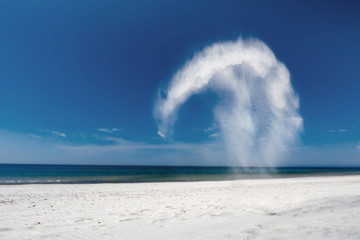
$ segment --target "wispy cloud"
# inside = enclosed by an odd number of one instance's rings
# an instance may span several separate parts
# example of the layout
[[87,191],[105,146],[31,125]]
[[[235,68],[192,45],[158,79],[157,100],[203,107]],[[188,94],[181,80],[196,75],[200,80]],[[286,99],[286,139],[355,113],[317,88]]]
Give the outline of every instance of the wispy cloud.
[[112,133],[117,132],[120,130],[116,128],[98,128],[97,130],[100,132],[107,133]]
[[203,132],[207,134],[208,134],[208,136],[212,138],[215,137],[220,136],[219,130],[216,123],[214,122],[210,127],[203,129]]
[[330,133],[339,132],[340,133],[344,133],[350,131],[347,129],[339,129],[337,130],[331,129],[327,131]]
[[165,136],[164,133],[163,135],[161,131],[157,131],[157,133],[160,137],[165,138]]
[[202,130],[206,133],[207,133],[215,131],[216,129],[217,128],[215,123],[213,124],[209,127],[205,129]]
[[35,134],[29,133],[28,135],[31,137],[39,139],[41,139],[41,136],[39,136]]
[[64,133],[59,131],[55,131],[54,130],[50,131],[53,135],[57,137],[61,137],[65,138],[68,136]]
[[[223,137],[223,141],[228,147],[228,153],[241,164],[248,165],[254,158],[261,159],[265,164],[272,165],[283,159],[287,148],[296,143],[303,128],[302,119],[299,113],[299,99],[292,87],[290,79],[290,73],[284,64],[277,60],[271,49],[264,43],[256,39],[244,39],[240,38],[235,41],[228,41],[216,43],[208,46],[188,60],[174,75],[165,91],[160,89],[158,97],[154,107],[154,115],[158,123],[158,135],[168,138],[172,138],[179,108],[189,100],[193,95],[212,90],[221,97],[214,109],[214,119],[219,127],[218,131]],[[273,140],[264,142],[260,139],[269,137]],[[207,129],[208,134],[212,135],[211,129]],[[267,119],[267,124],[264,124],[263,119]]]
[[212,133],[214,134],[210,134],[209,137],[216,137],[220,135],[219,133]]
[[39,130],[43,132],[49,133],[56,137],[66,138],[67,136],[66,134],[60,131],[52,130]]
[[[77,141],[72,141],[71,138],[61,139],[51,135],[40,136],[41,138],[33,137],[26,133],[22,133],[0,130],[0,163],[18,163],[87,164],[108,164],[131,165],[190,165],[222,166],[226,165],[231,166],[238,166],[238,161],[232,158],[227,152],[226,145],[217,141],[197,143],[185,143],[181,142],[159,143],[130,141],[122,138],[106,135],[101,139],[85,143]],[[359,166],[360,142],[356,142],[351,144],[314,147],[298,147],[289,152],[288,162],[283,163],[292,166]],[[263,166],[261,161],[253,158],[251,162],[251,166]]]
[[229,160],[226,156],[226,152],[223,145],[216,143],[184,143],[180,142],[166,143],[159,143],[139,142],[131,141],[117,137],[107,136],[100,140],[86,143],[74,142],[69,138],[65,139],[60,139],[55,136],[47,135],[37,138],[32,137],[28,134],[6,131],[0,129],[0,163],[42,163],[81,164],[108,164],[131,165],[227,165]]

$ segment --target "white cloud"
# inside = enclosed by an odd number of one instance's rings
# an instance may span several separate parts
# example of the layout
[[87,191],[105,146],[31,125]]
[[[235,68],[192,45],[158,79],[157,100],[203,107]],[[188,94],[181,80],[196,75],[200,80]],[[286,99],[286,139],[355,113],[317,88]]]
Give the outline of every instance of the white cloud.
[[[192,59],[188,60],[180,70],[173,76],[164,94],[159,94],[154,109],[154,115],[158,122],[158,135],[171,138],[178,110],[192,95],[200,93],[210,89],[221,96],[218,104],[214,110],[215,120],[231,155],[238,160],[240,164],[249,165],[255,159],[262,159],[265,165],[272,165],[282,158],[288,147],[297,140],[303,126],[301,117],[298,111],[299,107],[299,100],[291,85],[290,74],[285,65],[276,59],[275,55],[268,46],[259,40],[253,39],[244,40],[240,38],[236,41],[221,42],[211,45],[194,55]],[[261,139],[272,139],[266,142]],[[208,128],[205,132],[212,130]]]
[[67,136],[65,133],[58,131],[51,130],[50,132],[55,136],[58,137],[66,138]]
[[209,137],[213,138],[221,135],[220,134],[218,131],[219,131],[219,130],[216,123],[214,122],[210,127],[203,129],[203,132],[207,134],[208,134]]
[[109,129],[111,128],[98,128],[97,130],[104,133],[112,133],[120,131],[118,130],[120,129],[114,128]]
[[[225,144],[220,142],[186,143],[176,142],[155,144],[157,143],[136,142],[114,137],[109,137],[104,138],[108,142],[82,144],[73,142],[67,139],[61,139],[53,138],[49,141],[50,137],[32,138],[26,133],[25,134],[3,130],[0,129],[0,163],[29,163],[52,164],[103,164],[136,165],[170,165],[185,166],[241,166],[237,160],[233,158],[227,153]],[[311,146],[296,147],[289,152],[289,157],[285,162],[286,166],[359,166],[360,142],[343,145],[339,144],[319,147]],[[251,166],[264,166],[260,160],[254,159]]]
[[209,137],[216,137],[220,135],[219,133],[212,133],[214,134],[210,134]]
[[205,129],[202,130],[206,133],[212,132],[216,129],[216,125],[213,124],[213,125]]
[[157,133],[161,138],[165,138],[165,136],[161,131],[157,131]]
[[348,129],[342,129],[334,130],[332,129],[327,131],[330,133],[338,132],[341,133],[348,132]]
[[29,133],[28,135],[31,137],[39,139],[41,139],[41,137],[35,134]]
[[68,136],[64,133],[59,131],[53,130],[39,130],[43,132],[51,133],[53,136],[58,137],[66,138]]

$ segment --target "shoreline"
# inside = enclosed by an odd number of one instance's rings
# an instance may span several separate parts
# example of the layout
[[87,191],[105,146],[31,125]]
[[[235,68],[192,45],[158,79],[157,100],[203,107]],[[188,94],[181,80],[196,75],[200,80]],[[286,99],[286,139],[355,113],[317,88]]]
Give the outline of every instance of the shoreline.
[[266,179],[264,180],[278,179],[308,178],[317,177],[323,177],[360,176],[360,172],[355,171],[353,172],[333,172],[293,173],[265,173],[267,172],[257,173],[211,174],[196,174],[162,175],[141,175],[119,176],[69,176],[47,177],[43,176],[39,177],[11,177],[13,178],[0,177],[0,186],[9,185],[39,185],[43,184],[47,185],[76,184],[110,184],[141,183],[151,183],[194,182],[205,182],[212,181],[210,182],[227,181],[249,180]]
[[324,176],[266,179],[250,179],[222,181],[175,182],[76,184],[46,184],[0,185],[0,239],[6,239],[116,239],[272,239],[303,239],[307,237],[313,239],[360,239],[360,231],[357,224],[360,220],[360,175],[349,175],[347,176]]

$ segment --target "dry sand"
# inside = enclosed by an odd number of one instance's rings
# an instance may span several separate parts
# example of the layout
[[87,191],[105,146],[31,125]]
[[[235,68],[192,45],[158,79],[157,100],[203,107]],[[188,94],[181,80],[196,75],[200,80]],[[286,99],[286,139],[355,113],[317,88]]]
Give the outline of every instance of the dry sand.
[[209,182],[156,183],[47,185],[0,185],[0,239],[122,239],[276,239],[360,239],[360,176],[340,176],[338,177],[315,177],[286,179],[248,180]]

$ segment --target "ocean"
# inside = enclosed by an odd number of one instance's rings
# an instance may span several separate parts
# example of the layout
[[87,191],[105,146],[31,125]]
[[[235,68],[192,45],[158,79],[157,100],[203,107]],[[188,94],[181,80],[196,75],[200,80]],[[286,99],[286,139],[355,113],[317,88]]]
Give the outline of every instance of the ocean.
[[78,183],[82,184],[91,183],[124,183],[147,182],[191,181],[211,181],[224,180],[249,179],[295,177],[334,175],[341,175],[360,174],[360,168],[327,168],[291,167],[269,168],[250,168],[216,167],[181,167],[159,166],[126,166],[92,165],[51,165],[29,164],[0,164],[0,184],[4,185],[19,184],[73,184]]

